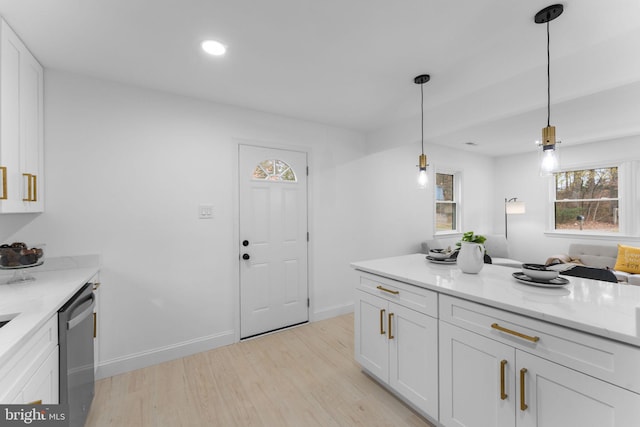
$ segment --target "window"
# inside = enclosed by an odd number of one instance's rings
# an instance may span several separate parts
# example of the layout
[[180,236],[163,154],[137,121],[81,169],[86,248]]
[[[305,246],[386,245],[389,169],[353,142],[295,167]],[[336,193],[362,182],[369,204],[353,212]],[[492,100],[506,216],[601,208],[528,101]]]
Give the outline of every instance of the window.
[[435,230],[436,234],[442,234],[456,232],[460,232],[460,177],[459,173],[437,173],[435,181]]
[[262,180],[288,182],[296,182],[297,180],[295,173],[287,163],[281,160],[273,159],[269,159],[261,162],[256,166],[252,175],[252,180]]
[[554,229],[559,231],[566,230],[575,230],[589,232],[595,232],[616,233],[620,232],[620,223],[618,167],[600,167],[598,168],[565,171],[554,174],[555,181],[554,218]]

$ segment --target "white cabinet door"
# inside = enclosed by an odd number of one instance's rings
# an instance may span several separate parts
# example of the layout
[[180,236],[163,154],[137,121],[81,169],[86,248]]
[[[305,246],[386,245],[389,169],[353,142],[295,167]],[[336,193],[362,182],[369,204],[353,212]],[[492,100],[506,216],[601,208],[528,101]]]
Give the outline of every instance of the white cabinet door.
[[20,140],[21,154],[21,166],[23,185],[23,199],[26,199],[25,208],[28,212],[39,212],[43,210],[43,134],[43,68],[27,50],[22,56],[20,87],[21,94],[20,99],[20,116],[21,136]]
[[518,399],[517,408],[517,427],[558,427],[577,426],[626,427],[640,425],[640,395],[602,381],[584,374],[518,350],[517,355],[517,387],[519,395],[523,391],[524,401]]
[[58,404],[59,392],[59,356],[58,347],[56,346],[35,373],[29,380],[25,386],[22,393],[22,404],[34,403],[39,404]]
[[354,347],[356,359],[361,366],[383,381],[388,383],[389,377],[389,356],[387,334],[388,302],[383,299],[358,290],[357,292],[355,311],[355,342]]
[[439,328],[440,372],[440,423],[448,427],[484,427],[513,426],[515,422],[515,394],[514,390],[515,350],[509,346],[441,321]]
[[23,46],[16,34],[10,29],[3,19],[0,23],[0,129],[0,182],[0,212],[23,212],[22,191],[22,180],[20,160],[20,71]]
[[438,324],[437,319],[390,302],[387,328],[392,333],[387,335],[390,344],[389,371],[389,384],[400,394],[417,407],[436,419],[438,412]]
[[0,193],[0,213],[27,212],[42,212],[43,206],[43,68],[5,21],[0,18]]

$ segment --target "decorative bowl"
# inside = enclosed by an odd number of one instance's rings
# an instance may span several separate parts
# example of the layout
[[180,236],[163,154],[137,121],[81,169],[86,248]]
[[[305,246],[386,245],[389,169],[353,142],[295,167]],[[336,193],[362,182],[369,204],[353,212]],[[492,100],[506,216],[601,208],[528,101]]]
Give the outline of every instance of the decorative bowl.
[[4,244],[0,245],[0,269],[18,269],[32,267],[40,265],[44,262],[44,245],[42,244],[32,246],[21,242],[15,242],[11,244]]
[[548,269],[545,265],[541,264],[522,264],[522,272],[527,276],[533,279],[542,280],[552,280],[559,276],[559,272],[554,270]]
[[433,249],[429,250],[429,256],[437,260],[442,260],[446,259],[450,257],[452,252],[450,250],[444,249]]

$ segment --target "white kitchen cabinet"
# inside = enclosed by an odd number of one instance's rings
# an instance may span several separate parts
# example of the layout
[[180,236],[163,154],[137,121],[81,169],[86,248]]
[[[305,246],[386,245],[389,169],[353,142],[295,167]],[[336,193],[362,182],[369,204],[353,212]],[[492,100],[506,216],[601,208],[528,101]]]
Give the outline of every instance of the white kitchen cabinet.
[[43,404],[58,404],[58,389],[59,374],[58,357],[58,326],[56,313],[42,327],[35,332],[23,346],[19,348],[11,358],[0,367],[0,403],[18,403],[23,404],[42,401]]
[[[437,340],[437,319],[423,312],[435,307],[435,294],[425,290],[410,290],[406,285],[386,280],[361,277],[361,285],[357,291],[355,314],[355,347],[356,359],[363,368],[424,414],[437,419],[438,403],[438,363]],[[424,307],[420,312],[406,306],[417,308]]]
[[57,404],[59,400],[59,356],[58,345],[49,354],[47,358],[41,365],[33,376],[29,380],[22,391],[13,403],[20,404]]
[[513,426],[515,421],[515,350],[509,346],[444,322],[440,322],[439,338],[440,360],[440,422],[446,427],[490,427]]
[[[566,339],[562,342],[552,334],[558,332],[523,317],[444,295],[439,303],[441,316],[439,344],[441,373],[440,380],[440,423],[445,426],[480,426],[555,427],[591,425],[624,427],[634,425],[640,420],[640,394],[552,361],[566,361],[566,356],[572,354],[577,358],[590,359],[593,366],[591,373],[599,374],[598,361],[607,367],[609,378],[616,378],[613,367],[626,364],[626,359],[634,356],[626,353],[626,348],[607,345],[605,339],[591,352],[579,350],[584,345],[579,343],[581,334],[565,329]],[[626,384],[634,387],[633,381]]]
[[43,187],[43,140],[43,68],[5,21],[0,18],[0,213],[40,212],[44,210],[43,198],[44,194]]

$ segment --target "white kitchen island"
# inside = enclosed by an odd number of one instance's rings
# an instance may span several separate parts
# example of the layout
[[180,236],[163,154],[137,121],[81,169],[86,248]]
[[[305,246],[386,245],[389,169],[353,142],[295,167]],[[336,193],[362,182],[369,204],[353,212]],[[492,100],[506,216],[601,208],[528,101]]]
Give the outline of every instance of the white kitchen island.
[[540,288],[519,283],[511,276],[515,269],[487,264],[477,275],[464,274],[456,266],[430,263],[422,253],[404,256],[352,263],[357,272],[355,315],[355,357],[364,370],[432,421],[444,426],[640,426],[640,338],[638,334],[638,315],[640,304],[640,287],[569,277],[570,284],[560,288]]

